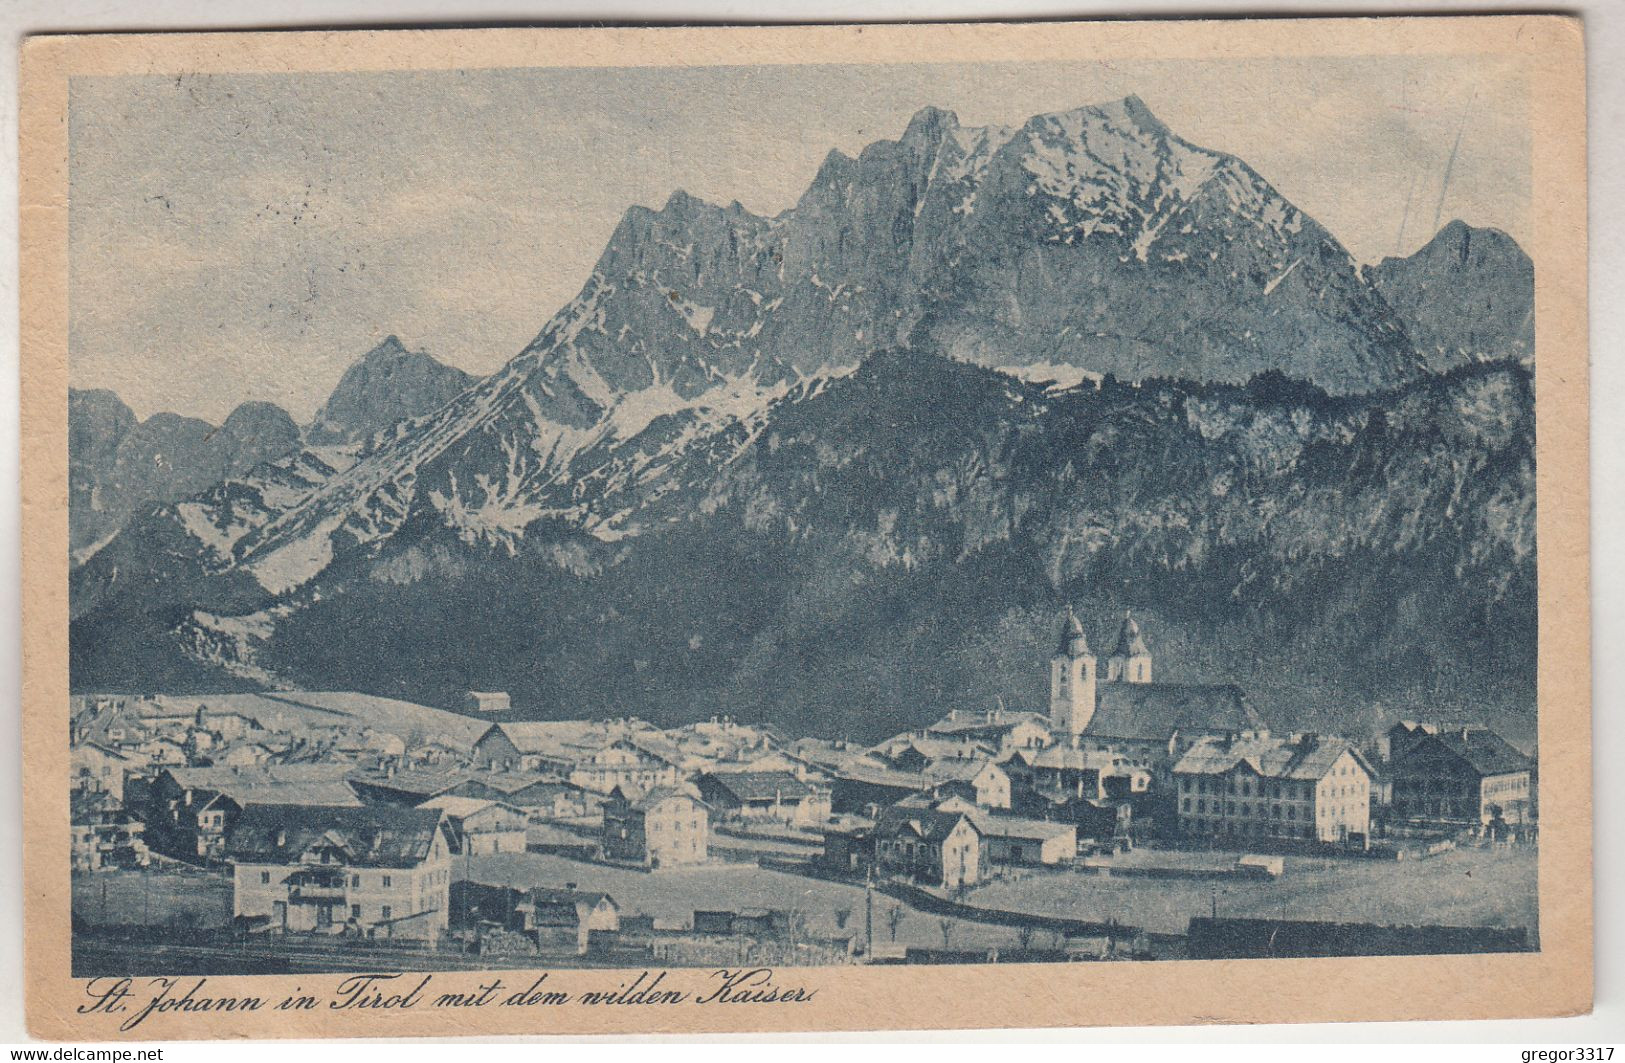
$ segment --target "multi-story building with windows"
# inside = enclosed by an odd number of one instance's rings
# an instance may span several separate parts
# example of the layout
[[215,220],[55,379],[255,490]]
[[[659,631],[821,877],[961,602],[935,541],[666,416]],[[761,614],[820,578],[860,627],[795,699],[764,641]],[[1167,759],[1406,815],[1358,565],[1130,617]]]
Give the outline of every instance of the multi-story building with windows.
[[434,941],[447,928],[451,871],[451,837],[441,810],[374,806],[352,807],[281,805],[256,805],[243,810],[227,839],[224,852],[233,869],[234,915],[268,918],[273,929],[289,932],[347,932]]
[[1306,735],[1278,738],[1260,729],[1219,737],[1204,737],[1187,750],[1173,768],[1180,831],[1189,836],[1229,839],[1261,838],[1332,843],[1363,842],[1369,837],[1371,772],[1362,755],[1347,741],[1332,736]]
[[629,797],[617,787],[604,805],[602,844],[605,857],[655,867],[700,863],[709,857],[709,810],[704,802],[685,791],[673,788],[658,788],[636,798]]
[[1393,741],[1388,769],[1392,782],[1393,815],[1406,819],[1487,826],[1498,821],[1510,826],[1524,826],[1534,821],[1533,761],[1488,728],[1467,726],[1449,728],[1421,724],[1405,742]]

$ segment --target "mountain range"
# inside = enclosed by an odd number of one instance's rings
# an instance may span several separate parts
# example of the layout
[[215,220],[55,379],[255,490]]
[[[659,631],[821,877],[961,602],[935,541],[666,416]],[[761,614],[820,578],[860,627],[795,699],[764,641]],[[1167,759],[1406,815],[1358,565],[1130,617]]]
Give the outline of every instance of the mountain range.
[[69,389],[70,547],[76,564],[98,551],[144,503],[179,502],[225,481],[249,476],[262,464],[293,455],[305,444],[321,448],[326,461],[348,462],[347,445],[373,446],[377,435],[393,432],[410,420],[434,411],[473,383],[476,377],[407,348],[392,334],[347,369],[336,388],[310,424],[301,428],[281,406],[260,400],[243,403],[218,426],[194,417],[159,412],[143,422],[112,390]]
[[675,193],[661,210],[629,209],[584,286],[524,350],[487,379],[467,379],[390,341],[352,368],[296,448],[185,496],[153,497],[73,572],[75,688],[288,684],[352,688],[452,705],[462,688],[510,689],[525,715],[638,714],[673,720],[727,709],[807,730],[872,734],[1007,694],[1031,699],[1055,610],[1067,599],[1098,615],[1131,604],[1166,648],[1162,675],[1245,680],[1278,715],[1336,721],[1470,693],[1521,730],[1533,728],[1532,268],[1510,237],[1453,223],[1417,255],[1361,270],[1339,242],[1238,159],[1182,141],[1134,97],[1003,127],[967,128],[935,108],[853,158],[832,152],[797,205],[771,219]]

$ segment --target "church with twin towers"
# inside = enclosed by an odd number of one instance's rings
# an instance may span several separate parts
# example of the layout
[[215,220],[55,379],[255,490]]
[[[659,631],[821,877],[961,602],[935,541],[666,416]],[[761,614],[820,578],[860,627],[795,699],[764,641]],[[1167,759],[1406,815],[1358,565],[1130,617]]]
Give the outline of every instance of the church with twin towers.
[[1049,725],[1057,744],[1114,754],[1155,772],[1171,770],[1172,762],[1199,739],[1266,728],[1242,690],[1233,684],[1166,683],[1154,681],[1153,654],[1138,621],[1126,612],[1102,672],[1080,619],[1069,605],[1062,623],[1058,647],[1050,660]]

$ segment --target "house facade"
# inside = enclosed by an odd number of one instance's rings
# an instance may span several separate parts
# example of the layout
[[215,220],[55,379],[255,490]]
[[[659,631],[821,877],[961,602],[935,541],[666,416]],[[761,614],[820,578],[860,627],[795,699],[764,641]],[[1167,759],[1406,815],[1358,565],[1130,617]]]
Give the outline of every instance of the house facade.
[[564,888],[536,887],[516,907],[522,918],[522,929],[542,948],[569,947],[579,954],[586,954],[597,940],[617,934],[620,928],[619,907],[609,894],[585,891],[568,886]]
[[108,793],[121,804],[124,800],[124,785],[127,772],[140,766],[142,762],[113,747],[93,742],[82,742],[72,746],[70,754],[71,789],[92,790]]
[[632,799],[617,787],[605,804],[601,842],[605,858],[634,863],[653,868],[705,862],[709,855],[709,811],[705,803],[684,791],[670,788],[657,789]]
[[85,872],[146,867],[151,859],[144,837],[144,825],[138,817],[124,808],[106,791],[80,790],[73,794],[69,805],[72,833],[71,859],[74,872]]
[[233,910],[235,916],[266,919],[274,932],[343,933],[433,941],[447,928],[451,874],[451,840],[441,812],[431,809],[404,809],[384,806],[338,807],[290,805],[256,805],[245,810],[231,831],[224,850],[233,875]]
[[1362,756],[1349,742],[1333,736],[1305,735],[1277,738],[1259,729],[1220,738],[1204,738],[1187,751],[1174,768],[1179,828],[1188,836],[1238,840],[1253,838],[1331,843],[1366,843],[1370,833],[1371,774]]
[[1398,818],[1483,826],[1498,822],[1511,826],[1526,826],[1534,821],[1534,762],[1487,728],[1461,727],[1421,732],[1395,748],[1388,766],[1392,785],[1392,811]]
[[446,815],[458,853],[473,856],[501,853],[517,853],[526,851],[527,814],[523,809],[503,802],[482,798],[447,796],[438,796],[428,800],[418,807],[441,810]]
[[981,814],[974,817],[986,847],[988,863],[996,867],[1011,867],[1057,865],[1071,861],[1078,853],[1078,833],[1075,824],[1000,815]]
[[641,791],[677,786],[684,775],[675,763],[638,745],[629,739],[619,739],[602,748],[592,751],[574,765],[568,776],[570,782],[586,790],[607,795],[616,789]]
[[989,745],[998,750],[1037,749],[1049,744],[1052,738],[1048,720],[1036,713],[1007,710],[1000,708],[980,712],[955,710],[928,727],[927,732],[930,736],[955,740],[969,740]]
[[885,811],[877,822],[873,834],[876,866],[884,873],[947,889],[973,885],[987,877],[989,866],[988,852],[982,833],[971,816],[963,812],[924,808],[894,807]]
[[939,790],[949,789],[965,794],[978,806],[995,809],[1009,809],[1012,803],[1011,778],[1001,766],[989,758],[939,760],[925,766],[921,774]]
[[698,781],[701,796],[718,815],[758,823],[778,823],[793,827],[815,828],[828,819],[831,809],[831,795],[829,790],[784,771],[721,772],[702,775]]

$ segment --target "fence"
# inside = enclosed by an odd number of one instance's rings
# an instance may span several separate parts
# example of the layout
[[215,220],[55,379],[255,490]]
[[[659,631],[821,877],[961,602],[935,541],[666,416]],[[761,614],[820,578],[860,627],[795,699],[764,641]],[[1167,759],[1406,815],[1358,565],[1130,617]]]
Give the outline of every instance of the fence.
[[1129,938],[1139,934],[1139,928],[1111,921],[1103,922],[1083,920],[1057,916],[1009,911],[961,903],[939,896],[924,889],[900,882],[888,880],[876,884],[878,890],[920,911],[994,925],[1052,930],[1071,936],[1104,936],[1108,938]]

